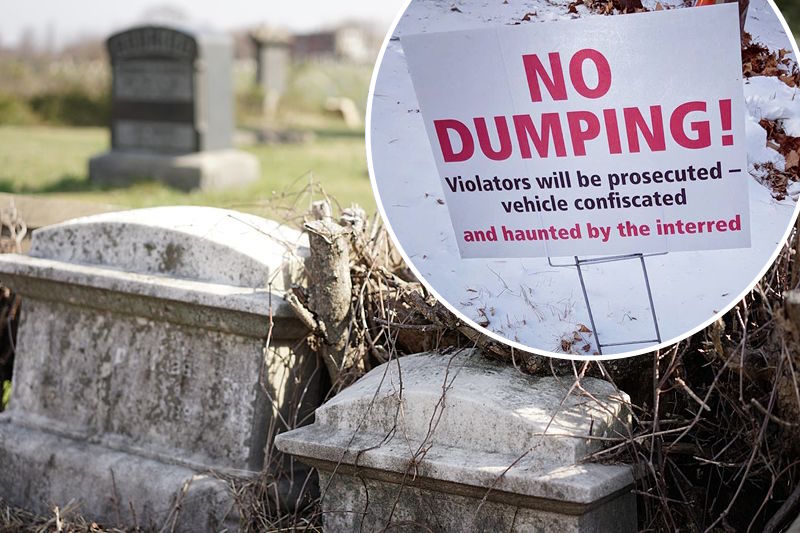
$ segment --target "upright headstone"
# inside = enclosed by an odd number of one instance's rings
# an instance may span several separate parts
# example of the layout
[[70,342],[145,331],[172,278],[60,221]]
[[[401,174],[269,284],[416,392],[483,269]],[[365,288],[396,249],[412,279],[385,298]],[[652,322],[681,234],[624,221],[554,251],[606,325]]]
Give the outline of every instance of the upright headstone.
[[269,27],[263,27],[251,34],[251,38],[256,47],[257,70],[256,75],[257,81],[264,94],[264,112],[267,117],[274,115],[277,110],[279,101],[287,89],[289,72],[291,61],[291,44],[292,40],[290,34],[286,31]]
[[628,398],[608,382],[587,378],[570,394],[573,378],[536,378],[523,375],[513,367],[489,361],[473,350],[454,354],[422,354],[401,358],[378,367],[317,410],[314,424],[277,436],[276,447],[319,469],[324,531],[406,531],[491,532],[495,531],[636,532],[636,500],[631,491],[633,482],[632,468],[625,465],[605,465],[583,462],[608,439],[624,437],[629,418]]
[[234,123],[231,39],[226,35],[204,32],[191,32],[168,27],[147,26],[133,28],[113,35],[106,41],[112,69],[111,151],[90,160],[89,168],[91,181],[104,185],[117,185],[143,178],[156,179],[182,189],[205,188],[219,188],[252,182],[259,177],[259,162],[254,156],[232,149]]
[[[236,511],[227,486],[218,476],[253,477],[262,469],[275,432],[306,418],[319,402],[319,367],[304,341],[307,332],[282,297],[298,262],[308,251],[301,233],[257,217],[214,208],[176,207],[97,215],[35,231],[30,256],[0,255],[0,277],[23,296],[10,408],[0,416],[0,499],[42,514],[75,499],[86,516],[108,525],[160,525],[177,511],[180,531],[216,531],[235,526]],[[283,497],[298,487],[282,486]],[[302,485],[304,473],[297,470],[295,480]]]

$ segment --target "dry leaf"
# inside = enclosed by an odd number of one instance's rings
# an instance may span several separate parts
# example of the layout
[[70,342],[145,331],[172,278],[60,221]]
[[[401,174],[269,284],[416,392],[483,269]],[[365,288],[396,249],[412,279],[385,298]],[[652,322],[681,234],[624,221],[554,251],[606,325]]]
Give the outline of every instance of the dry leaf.
[[800,155],[797,150],[792,150],[786,157],[786,170],[796,167],[800,162]]

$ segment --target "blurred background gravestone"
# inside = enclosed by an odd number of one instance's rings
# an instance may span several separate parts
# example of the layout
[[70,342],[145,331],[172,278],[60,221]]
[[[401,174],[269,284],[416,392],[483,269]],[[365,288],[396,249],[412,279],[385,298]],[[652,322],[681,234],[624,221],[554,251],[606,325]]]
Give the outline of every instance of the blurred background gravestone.
[[291,35],[285,31],[267,26],[263,26],[250,34],[256,49],[256,80],[263,94],[263,112],[266,117],[273,117],[277,111],[280,100],[287,88],[291,59]]
[[190,32],[167,27],[145,26],[130,29],[111,36],[107,42],[112,68],[111,119],[111,151],[91,159],[89,165],[90,180],[98,185],[124,185],[139,179],[156,179],[179,189],[216,189],[246,184],[256,180],[260,174],[259,164],[255,156],[231,149],[234,129],[232,65],[232,45],[229,36],[207,32]]

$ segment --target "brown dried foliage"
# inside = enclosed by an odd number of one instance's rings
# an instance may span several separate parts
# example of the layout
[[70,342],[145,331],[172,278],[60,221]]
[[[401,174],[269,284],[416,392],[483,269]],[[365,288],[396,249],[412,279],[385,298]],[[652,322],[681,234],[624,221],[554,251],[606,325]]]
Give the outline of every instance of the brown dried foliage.
[[136,528],[119,529],[115,528],[105,528],[82,517],[78,503],[72,503],[62,508],[54,507],[51,515],[45,517],[7,506],[0,499],[0,533],[48,533],[52,532],[67,533],[136,533],[143,530]]
[[767,131],[768,145],[784,156],[785,160],[785,170],[779,170],[771,163],[761,166],[767,171],[765,179],[778,200],[783,200],[787,195],[787,188],[791,183],[800,181],[800,138],[788,136],[778,122],[770,120],[762,119],[759,124]]
[[[783,200],[787,195],[787,188],[791,183],[800,181],[800,138],[787,135],[779,121],[762,119],[759,124],[767,131],[767,145],[782,154],[785,159],[785,170],[780,170],[770,163],[761,166],[766,172],[764,180],[778,200]],[[797,65],[790,57],[790,52],[782,49],[774,53],[759,43],[753,41],[750,33],[744,33],[742,41],[742,53],[743,73],[746,78],[757,76],[770,76],[777,77],[790,87],[800,87],[800,72]]]
[[790,87],[800,87],[800,73],[795,62],[790,57],[791,52],[785,49],[773,52],[760,43],[753,41],[752,35],[746,32],[742,36],[742,58],[743,74],[745,78],[757,76],[774,76],[779,78]]

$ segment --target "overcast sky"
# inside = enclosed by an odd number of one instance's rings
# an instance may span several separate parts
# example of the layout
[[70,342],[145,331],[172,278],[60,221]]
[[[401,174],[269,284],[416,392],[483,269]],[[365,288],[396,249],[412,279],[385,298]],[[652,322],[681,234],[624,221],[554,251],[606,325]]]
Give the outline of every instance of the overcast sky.
[[[49,41],[59,46],[80,36],[105,35],[111,31],[142,20],[143,13],[167,6],[174,7],[190,15],[195,23],[203,24],[224,30],[268,23],[300,31],[315,29],[349,18],[372,19],[384,23],[387,27],[404,4],[404,0],[0,0],[2,11],[0,18],[0,45],[15,45],[26,28],[33,29],[36,40],[40,45]],[[55,34],[48,38],[49,33]]]

